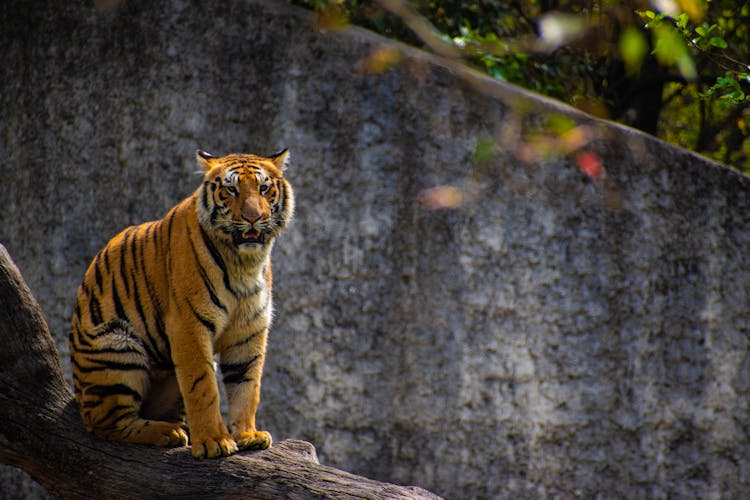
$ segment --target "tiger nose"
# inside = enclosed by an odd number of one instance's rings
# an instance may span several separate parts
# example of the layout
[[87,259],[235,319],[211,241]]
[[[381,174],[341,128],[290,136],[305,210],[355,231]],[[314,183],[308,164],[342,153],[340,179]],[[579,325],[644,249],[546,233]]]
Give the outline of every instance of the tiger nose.
[[258,202],[251,198],[249,198],[243,203],[241,213],[242,218],[246,220],[251,223],[254,223],[260,219],[262,214],[261,208]]

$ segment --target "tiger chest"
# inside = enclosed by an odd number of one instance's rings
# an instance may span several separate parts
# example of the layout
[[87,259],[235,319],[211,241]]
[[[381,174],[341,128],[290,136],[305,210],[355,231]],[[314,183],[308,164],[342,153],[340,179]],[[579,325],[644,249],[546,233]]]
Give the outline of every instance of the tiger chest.
[[253,288],[252,293],[240,298],[229,312],[225,326],[216,336],[214,340],[214,347],[217,353],[227,347],[240,345],[248,342],[257,337],[263,337],[270,323],[272,314],[272,305],[270,289],[264,281],[259,281]]

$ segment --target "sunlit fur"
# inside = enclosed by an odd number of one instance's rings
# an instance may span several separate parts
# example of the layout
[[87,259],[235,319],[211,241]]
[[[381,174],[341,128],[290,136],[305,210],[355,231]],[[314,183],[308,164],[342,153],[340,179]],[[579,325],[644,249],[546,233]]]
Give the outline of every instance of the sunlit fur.
[[[293,190],[282,174],[288,155],[286,151],[269,158],[244,153],[217,158],[198,150],[196,158],[205,171],[204,180],[194,194],[171,209],[163,219],[127,228],[116,236],[96,255],[79,287],[69,340],[76,397],[86,428],[107,439],[160,446],[186,445],[189,437],[194,457],[212,457],[231,454],[239,448],[265,448],[271,445],[271,434],[256,429],[255,422],[268,330],[272,314],[272,276],[270,254],[275,237],[286,227],[294,210]],[[213,356],[218,355],[228,401],[229,427],[221,419]]]

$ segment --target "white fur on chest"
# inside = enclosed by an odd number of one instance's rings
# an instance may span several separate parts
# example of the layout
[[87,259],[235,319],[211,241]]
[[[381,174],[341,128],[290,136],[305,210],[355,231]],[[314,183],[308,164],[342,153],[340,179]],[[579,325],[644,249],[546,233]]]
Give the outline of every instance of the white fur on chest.
[[226,323],[214,338],[214,346],[217,347],[223,344],[231,344],[241,340],[245,336],[252,335],[269,327],[271,320],[273,307],[269,287],[262,273],[260,275],[243,279],[242,294],[237,298],[228,314]]

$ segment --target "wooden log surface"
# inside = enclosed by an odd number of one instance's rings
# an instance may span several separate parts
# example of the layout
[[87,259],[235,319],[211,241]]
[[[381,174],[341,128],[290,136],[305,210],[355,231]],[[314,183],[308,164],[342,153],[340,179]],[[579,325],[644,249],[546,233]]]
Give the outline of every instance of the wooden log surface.
[[163,498],[186,497],[221,498],[392,498],[433,499],[439,497],[422,489],[379,482],[320,464],[312,443],[287,439],[267,450],[241,453],[218,459],[194,460],[186,447],[167,449],[108,442],[95,437],[83,428],[72,393],[63,376],[55,344],[39,307],[6,249],[0,244],[0,462],[20,468],[61,498]]

